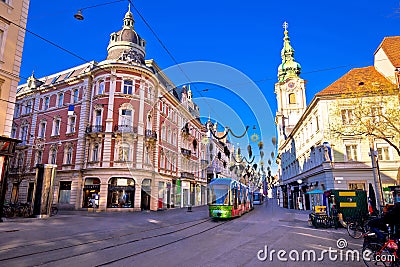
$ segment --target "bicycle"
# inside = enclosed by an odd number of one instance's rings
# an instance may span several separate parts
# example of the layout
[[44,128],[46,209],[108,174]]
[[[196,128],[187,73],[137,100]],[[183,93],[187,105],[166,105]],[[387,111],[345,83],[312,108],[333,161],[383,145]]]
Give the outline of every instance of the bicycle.
[[375,266],[396,267],[400,267],[399,248],[399,239],[392,238],[391,233],[391,229],[388,224],[387,229],[388,227],[387,237],[385,241],[378,240],[375,233],[368,233],[364,234],[364,242],[362,252],[363,260],[366,266],[370,267]]
[[368,222],[372,219],[376,217],[366,216],[361,216],[363,217],[359,217],[346,223],[347,225],[347,231],[350,237],[351,236],[353,238],[358,239],[362,237],[365,234],[369,232],[369,229]]

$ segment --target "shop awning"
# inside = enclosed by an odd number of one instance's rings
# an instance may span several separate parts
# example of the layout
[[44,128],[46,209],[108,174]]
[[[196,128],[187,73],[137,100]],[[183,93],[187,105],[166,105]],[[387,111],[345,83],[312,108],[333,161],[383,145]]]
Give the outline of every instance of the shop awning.
[[323,194],[324,192],[324,191],[319,189],[316,189],[306,192],[306,194]]

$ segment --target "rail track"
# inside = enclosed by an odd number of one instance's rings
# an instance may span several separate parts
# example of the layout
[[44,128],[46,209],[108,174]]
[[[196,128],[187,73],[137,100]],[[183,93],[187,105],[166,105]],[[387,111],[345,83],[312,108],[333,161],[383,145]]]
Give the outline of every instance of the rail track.
[[173,244],[197,235],[204,233],[229,222],[225,221],[216,222],[208,218],[200,218],[202,219],[193,220],[150,228],[140,231],[127,231],[128,228],[113,229],[106,231],[92,231],[81,234],[75,236],[55,238],[41,242],[31,242],[4,248],[0,248],[0,266],[71,266],[75,265],[79,266],[84,261],[85,265],[94,266],[98,266],[113,265],[120,261],[125,260],[150,251]]

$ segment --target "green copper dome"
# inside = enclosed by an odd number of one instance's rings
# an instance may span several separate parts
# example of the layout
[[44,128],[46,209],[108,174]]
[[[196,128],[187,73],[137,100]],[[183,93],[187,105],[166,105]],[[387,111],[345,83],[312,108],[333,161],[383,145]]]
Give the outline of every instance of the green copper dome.
[[282,49],[281,52],[282,63],[279,65],[278,70],[278,81],[283,82],[289,78],[294,78],[299,77],[301,71],[301,67],[299,63],[297,63],[294,59],[294,50],[290,43],[290,40],[288,34],[288,32],[285,28],[284,35],[284,44]]

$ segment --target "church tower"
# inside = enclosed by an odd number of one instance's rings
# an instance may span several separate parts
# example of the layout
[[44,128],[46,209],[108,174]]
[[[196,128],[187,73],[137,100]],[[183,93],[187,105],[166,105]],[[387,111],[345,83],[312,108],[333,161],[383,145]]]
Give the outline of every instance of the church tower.
[[301,65],[294,60],[294,50],[290,43],[290,39],[288,35],[288,25],[285,21],[283,25],[284,31],[283,46],[281,53],[282,62],[278,68],[278,81],[275,85],[275,92],[277,99],[277,109],[275,121],[277,126],[278,134],[278,143],[279,145],[285,140],[297,123],[304,112],[306,108],[305,81],[299,77],[301,70]]

